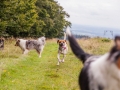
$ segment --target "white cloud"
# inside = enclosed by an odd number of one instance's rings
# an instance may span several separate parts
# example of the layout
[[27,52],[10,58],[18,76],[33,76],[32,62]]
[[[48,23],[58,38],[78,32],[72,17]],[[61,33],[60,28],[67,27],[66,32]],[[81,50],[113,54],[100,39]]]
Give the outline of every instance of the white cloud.
[[94,26],[104,27],[115,28],[119,28],[120,30],[120,0],[57,0],[60,4],[60,5],[64,7],[65,11],[67,11],[70,15],[71,17],[69,19],[72,23],[73,24],[85,25]]

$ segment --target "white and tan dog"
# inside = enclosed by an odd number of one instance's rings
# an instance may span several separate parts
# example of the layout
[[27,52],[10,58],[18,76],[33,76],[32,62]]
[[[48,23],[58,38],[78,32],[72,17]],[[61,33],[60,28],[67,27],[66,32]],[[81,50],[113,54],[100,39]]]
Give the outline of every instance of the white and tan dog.
[[41,54],[44,48],[45,44],[45,37],[41,37],[36,40],[27,40],[21,39],[17,39],[15,46],[19,46],[23,51],[23,54],[27,54],[30,50],[35,49],[39,55],[40,58],[41,56]]
[[[66,33],[64,33],[64,40],[57,40],[57,42],[59,45],[57,59],[58,57],[58,61],[57,66],[58,64],[59,66],[60,62],[64,62],[65,57],[68,51],[68,48],[66,40]],[[60,57],[60,54],[63,54],[63,59],[61,61]]]

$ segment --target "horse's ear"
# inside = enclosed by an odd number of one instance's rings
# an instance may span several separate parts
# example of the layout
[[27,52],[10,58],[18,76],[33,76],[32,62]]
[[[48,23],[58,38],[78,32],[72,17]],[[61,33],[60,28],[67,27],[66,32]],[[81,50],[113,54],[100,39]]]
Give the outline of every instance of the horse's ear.
[[59,43],[59,40],[57,40],[57,43]]

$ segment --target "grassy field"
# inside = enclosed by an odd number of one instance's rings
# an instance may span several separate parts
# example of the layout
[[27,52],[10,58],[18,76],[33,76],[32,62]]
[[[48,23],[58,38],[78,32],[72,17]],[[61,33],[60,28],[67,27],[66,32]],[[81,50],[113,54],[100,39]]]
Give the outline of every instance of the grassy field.
[[[5,43],[5,49],[2,51],[0,51],[0,90],[79,90],[78,81],[78,79],[79,73],[82,67],[82,63],[74,56],[70,49],[70,48],[64,63],[61,63],[60,66],[57,66],[57,52],[58,46],[56,42],[56,40],[47,40],[43,53],[41,58],[38,58],[38,56],[35,50],[31,51],[30,51],[28,55],[23,55],[21,54],[22,52],[20,48],[14,46],[15,42],[15,40],[6,40]],[[108,40],[103,39],[99,39],[93,38],[95,39],[91,39],[83,40],[85,39],[78,40],[78,41],[83,49],[89,53],[98,54],[103,54],[109,51],[110,48],[113,44],[113,42]]]

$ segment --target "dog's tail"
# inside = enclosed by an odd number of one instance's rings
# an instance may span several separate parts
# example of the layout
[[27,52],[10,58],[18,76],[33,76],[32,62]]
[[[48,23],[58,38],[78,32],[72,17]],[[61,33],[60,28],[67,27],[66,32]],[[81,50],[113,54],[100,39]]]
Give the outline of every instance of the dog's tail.
[[66,40],[66,32],[64,32],[64,40]]
[[68,27],[66,31],[66,32],[68,36],[68,41],[69,39],[70,46],[73,52],[78,58],[82,60],[83,64],[87,59],[87,57],[88,59],[91,55],[84,52],[83,50],[79,45],[71,33]]

